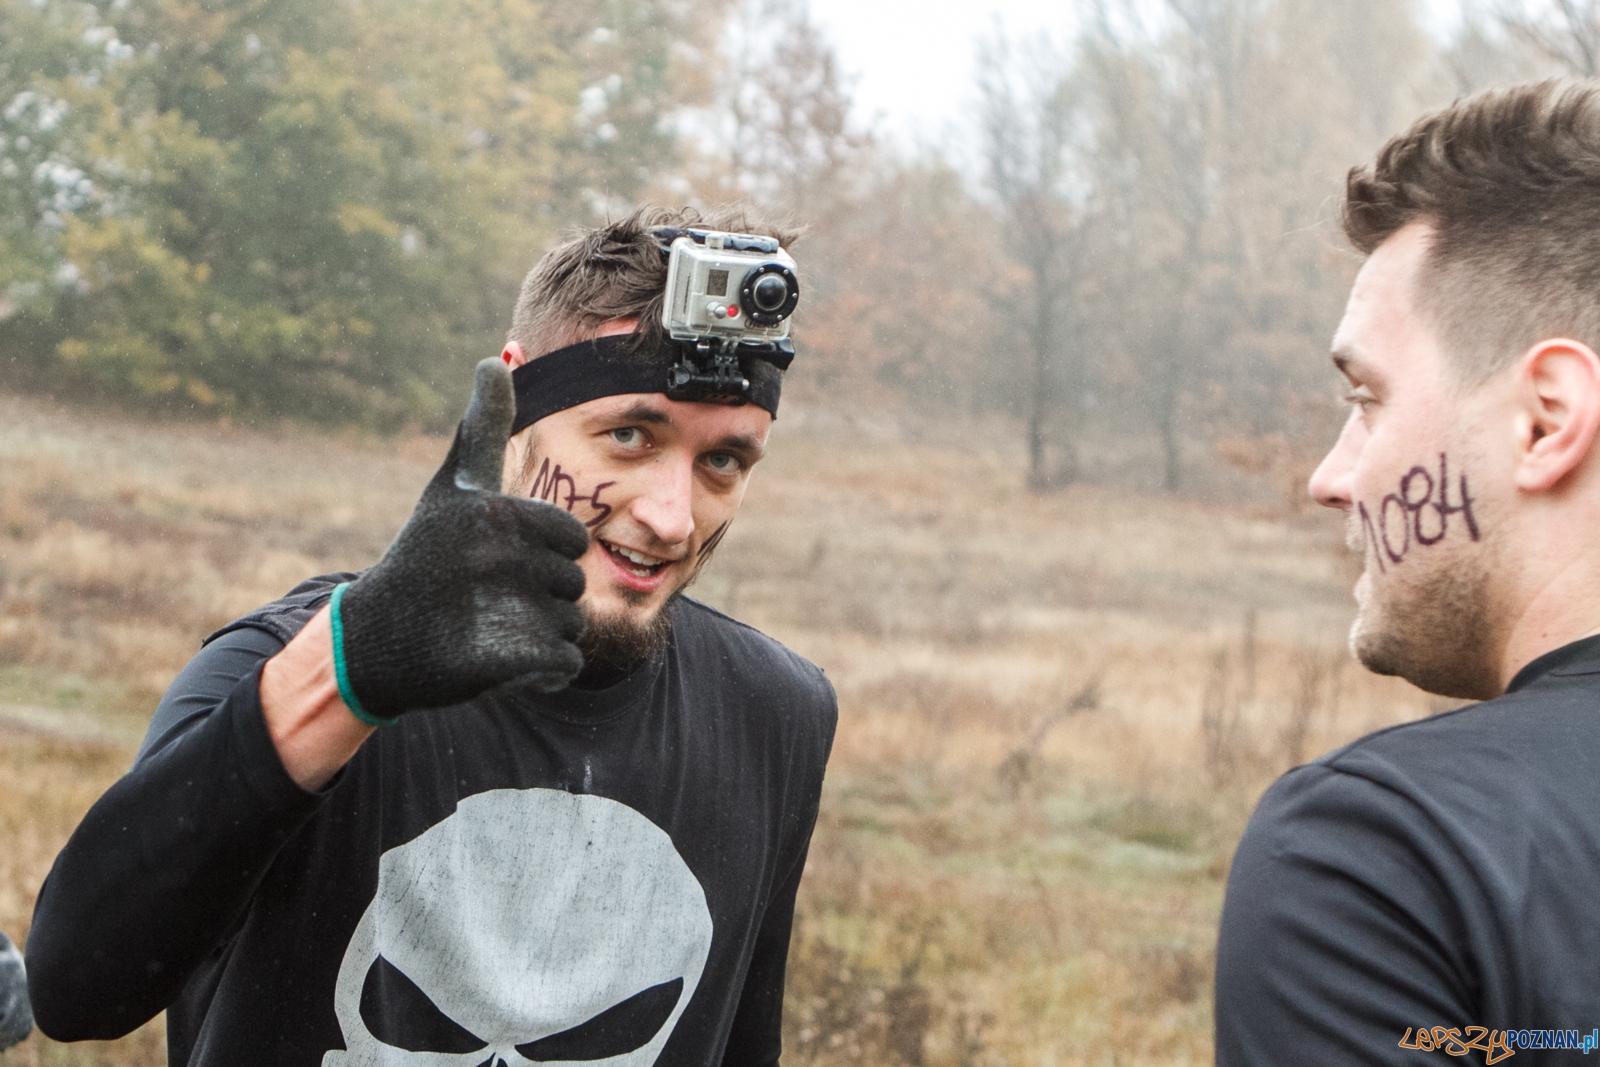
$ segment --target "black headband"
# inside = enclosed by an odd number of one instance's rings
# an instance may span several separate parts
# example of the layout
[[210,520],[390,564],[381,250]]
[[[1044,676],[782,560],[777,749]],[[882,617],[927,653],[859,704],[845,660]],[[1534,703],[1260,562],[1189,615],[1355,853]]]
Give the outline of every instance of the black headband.
[[[656,350],[635,350],[633,335],[612,335],[561,348],[526,362],[512,372],[517,412],[511,430],[513,434],[551,414],[597,398],[632,393],[667,393],[670,373],[683,357],[681,343],[666,339]],[[776,417],[783,375],[770,359],[757,355],[740,355],[739,368],[749,383],[746,399]]]

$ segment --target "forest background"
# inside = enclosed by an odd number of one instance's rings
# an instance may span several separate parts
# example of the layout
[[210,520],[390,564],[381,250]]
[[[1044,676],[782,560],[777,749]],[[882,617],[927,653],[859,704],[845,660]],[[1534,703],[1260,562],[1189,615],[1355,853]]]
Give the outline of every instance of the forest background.
[[347,0],[3,0],[0,4],[0,385],[196,418],[292,419],[381,429],[448,427],[463,401],[464,367],[497,347],[520,275],[562,230],[646,201],[702,203],[741,198],[807,224],[794,391],[836,405],[896,408],[935,418],[1002,415],[1025,437],[1029,484],[1040,490],[1079,480],[1177,492],[1219,490],[1228,465],[1288,491],[1339,418],[1322,355],[1355,262],[1329,228],[1343,171],[1426,107],[1487,84],[1594,66],[1593,0],[1466,8],[1453,23],[1392,0],[1083,0],[1072,38],[1008,38],[1000,27],[978,42],[976,105],[937,140],[909,150],[859,120],[831,44],[799,4],[759,0]]
[[[1352,666],[1344,649],[1354,568],[1335,516],[1308,507],[1303,481],[1343,418],[1325,349],[1357,262],[1333,224],[1344,172],[1423,110],[1480,87],[1557,73],[1597,73],[1600,0],[1533,0],[1463,7],[1452,17],[1394,0],[1081,0],[1070,37],[988,35],[977,41],[971,109],[911,148],[859,116],[833,47],[800,3],[765,0],[0,0],[0,929],[22,942],[40,880],[83,811],[128,765],[156,699],[203,635],[313,573],[366,566],[384,549],[442,455],[476,360],[499,349],[517,281],[562,232],[638,203],[749,202],[806,223],[796,359],[771,453],[695,595],[772,634],[825,668],[840,696],[840,725],[797,912],[785,1011],[785,1062],[820,1067],[1207,1063],[1216,922],[1231,854],[1257,796],[1279,772],[1358,734],[1449,706]],[[160,1018],[120,1042],[64,1047],[36,1035],[0,1064],[149,1067],[164,1061]]]

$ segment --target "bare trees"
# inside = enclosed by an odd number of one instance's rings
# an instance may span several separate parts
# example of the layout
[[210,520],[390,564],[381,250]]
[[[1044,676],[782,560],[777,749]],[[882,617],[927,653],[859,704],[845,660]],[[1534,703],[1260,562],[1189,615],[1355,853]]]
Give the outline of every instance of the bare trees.
[[1030,459],[1037,463],[1038,421],[1077,422],[1047,386],[1074,374],[1081,388],[1108,396],[1118,420],[1107,427],[1132,445],[1143,432],[1155,437],[1160,487],[1171,493],[1187,486],[1187,465],[1206,459],[1217,439],[1286,440],[1305,430],[1326,345],[1346,282],[1346,266],[1332,251],[1325,206],[1343,171],[1377,145],[1393,115],[1414,107],[1412,86],[1426,66],[1421,33],[1403,7],[1366,0],[1331,6],[1302,0],[1166,0],[1158,8],[1128,0],[1106,0],[1094,7],[1073,47],[1052,54],[1047,74],[991,43],[980,55],[980,127],[997,213],[1018,235],[1013,254],[1042,288],[1035,310],[1040,358],[1067,345],[1092,356],[1076,366],[1068,359],[1034,391],[1029,421]]
[[1337,420],[1323,356],[1354,266],[1329,223],[1344,172],[1418,111],[1450,94],[1444,67],[1409,6],[1392,0],[1103,0],[1087,6],[1071,39],[1017,41],[995,31],[979,45],[967,151],[977,164],[964,176],[933,152],[909,158],[875,144],[851,122],[848,94],[825,39],[795,10],[747,0],[735,74],[724,87],[730,169],[744,194],[800,213],[814,228],[807,260],[813,280],[798,327],[808,358],[796,367],[799,381],[882,387],[923,402],[1008,412],[1019,419],[1028,487],[1040,492],[1073,480],[1116,480],[1171,492],[1212,489],[1230,462],[1287,484]]
[[1414,102],[1401,88],[1425,65],[1420,33],[1402,6],[1367,0],[1331,6],[1306,0],[1101,0],[1069,42],[1009,40],[997,30],[979,46],[970,144],[979,168],[965,180],[935,155],[906,159],[877,147],[851,123],[847,93],[828,45],[800,11],[747,0],[722,93],[727,173],[720,186],[801,214],[813,226],[807,303],[798,326],[808,356],[798,376],[881,385],[921,399],[1008,410],[1022,421],[1028,486],[1038,492],[1073,480],[1131,476],[1169,492],[1192,488],[1190,470],[1216,469],[1216,441],[1287,441],[1315,422],[1323,352],[1345,288],[1347,265],[1331,252],[1325,206],[1345,168],[1374,148],[1386,124]]
[[1600,0],[1549,0],[1537,5],[1500,0],[1494,7],[1495,18],[1513,37],[1567,73],[1585,77],[1600,75]]
[[[1167,0],[1163,17],[1153,24],[1133,1],[1097,5],[1088,30],[1069,50],[1054,50],[1041,41],[1019,50],[998,37],[979,48],[979,128],[988,184],[1018,261],[1033,281],[1029,344],[1033,360],[1028,408],[1029,484],[1037,489],[1067,479],[1047,477],[1043,467],[1047,422],[1073,423],[1080,414],[1060,402],[1090,390],[1092,376],[1118,355],[1132,372],[1124,375],[1160,441],[1161,486],[1171,493],[1181,488],[1184,407],[1205,374],[1205,359],[1228,339],[1227,311],[1242,258],[1240,220],[1226,208],[1241,161],[1238,147],[1252,42],[1265,0]],[[1075,450],[1068,448],[1067,478],[1077,474]],[[1082,357],[1093,349],[1103,365],[1090,369]],[[1090,320],[1098,320],[1100,336],[1089,336]]]
[[978,59],[979,110],[977,123],[985,174],[1007,247],[1028,275],[1027,457],[1029,487],[1038,490],[1076,478],[1078,462],[1068,429],[1065,460],[1053,470],[1046,466],[1047,421],[1059,414],[1057,399],[1058,362],[1064,354],[1081,352],[1074,343],[1072,322],[1074,272],[1089,186],[1085,176],[1074,169],[1084,152],[1074,141],[1084,131],[1076,81],[1045,39],[1035,39],[1018,57],[1016,48],[998,32],[980,45]]
[[840,187],[869,145],[869,138],[853,125],[849,92],[833,50],[802,6],[780,4],[774,0],[754,0],[740,9],[738,41],[722,93],[731,123],[730,151],[734,174],[745,193],[811,217],[834,206],[849,189]]

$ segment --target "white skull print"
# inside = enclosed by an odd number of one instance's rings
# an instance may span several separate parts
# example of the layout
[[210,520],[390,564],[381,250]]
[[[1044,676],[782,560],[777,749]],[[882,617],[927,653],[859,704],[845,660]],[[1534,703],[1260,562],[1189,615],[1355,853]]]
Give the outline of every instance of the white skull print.
[[335,989],[335,1009],[347,1048],[325,1054],[322,1067],[492,1067],[577,1062],[603,1067],[646,1067],[653,1064],[697,987],[711,945],[712,924],[703,889],[663,831],[634,809],[610,799],[546,789],[501,789],[466,797],[451,816],[380,857],[378,887],[345,952]]

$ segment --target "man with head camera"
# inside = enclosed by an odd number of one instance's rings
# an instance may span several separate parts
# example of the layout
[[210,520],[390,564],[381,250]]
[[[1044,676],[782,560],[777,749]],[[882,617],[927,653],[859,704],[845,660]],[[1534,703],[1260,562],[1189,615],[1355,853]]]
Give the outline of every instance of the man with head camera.
[[319,577],[213,635],[161,701],[133,770],[92,808],[56,862],[40,894],[26,956],[39,1028],[60,1039],[113,1038],[167,1009],[172,1064],[439,1065],[776,1063],[789,931],[837,711],[822,672],[768,638],[682,595],[733,520],[776,413],[798,286],[786,236],[737,216],[644,210],[555,247],[527,275],[502,357],[484,361],[450,453],[384,557],[363,573]]
[[1346,234],[1366,256],[1332,349],[1353,409],[1339,439],[1310,480],[1313,497],[1344,512],[1351,547],[1365,554],[1350,645],[1369,670],[1402,677],[1433,693],[1483,702],[1378,732],[1286,774],[1261,799],[1231,869],[1217,954],[1217,1062],[1230,1065],[1414,1063],[1449,1055],[1490,1064],[1535,1048],[1533,1063],[1575,1060],[1600,1006],[1600,762],[1600,132],[1600,84],[1558,80],[1475,95],[1420,120],[1349,177],[1343,213]]

